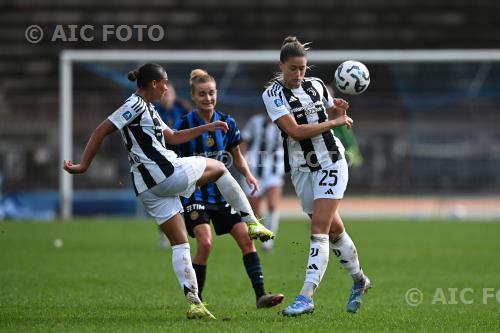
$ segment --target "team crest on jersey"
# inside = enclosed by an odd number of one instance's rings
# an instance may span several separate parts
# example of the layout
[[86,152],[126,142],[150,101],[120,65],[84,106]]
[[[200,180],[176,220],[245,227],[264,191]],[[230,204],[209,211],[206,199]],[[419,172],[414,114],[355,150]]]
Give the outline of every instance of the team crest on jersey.
[[126,112],[122,114],[122,117],[127,121],[131,119],[132,115],[133,114],[129,111],[126,111]]
[[307,93],[308,91],[311,95],[316,96],[317,94],[316,90],[312,87],[311,87],[307,89]]
[[283,106],[283,101],[280,99],[276,99],[275,98],[274,103],[276,106],[276,107],[280,107]]
[[196,211],[192,211],[190,214],[190,219],[194,221],[198,219],[199,217],[199,213]]
[[205,142],[208,147],[210,147],[214,146],[215,142],[215,141],[210,135],[206,140]]

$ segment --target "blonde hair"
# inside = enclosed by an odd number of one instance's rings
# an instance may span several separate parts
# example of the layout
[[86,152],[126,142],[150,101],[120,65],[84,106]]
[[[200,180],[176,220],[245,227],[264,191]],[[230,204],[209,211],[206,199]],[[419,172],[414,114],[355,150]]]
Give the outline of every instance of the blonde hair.
[[191,71],[189,81],[191,89],[191,93],[194,94],[195,90],[195,85],[199,83],[204,83],[209,82],[211,81],[215,83],[215,79],[204,70],[200,69],[195,69]]

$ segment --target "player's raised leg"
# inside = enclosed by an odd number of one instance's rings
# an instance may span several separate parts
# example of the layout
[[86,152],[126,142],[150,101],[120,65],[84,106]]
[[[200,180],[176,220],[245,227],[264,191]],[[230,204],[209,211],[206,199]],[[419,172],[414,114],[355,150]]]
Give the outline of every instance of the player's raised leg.
[[253,239],[259,238],[262,242],[274,238],[273,233],[262,225],[255,216],[248,200],[240,186],[234,178],[229,172],[222,162],[212,159],[206,159],[206,167],[202,177],[198,180],[197,185],[200,186],[210,182],[215,182],[219,190],[231,207],[235,209],[241,216],[243,221],[247,223],[249,231],[249,236]]
[[363,296],[370,287],[371,289],[371,283],[368,277],[364,274],[359,262],[357,251],[355,246],[352,240],[345,230],[342,220],[338,212],[336,212],[333,219],[329,234],[330,240],[330,246],[333,252],[341,264],[351,275],[353,279],[353,284],[346,308],[348,312],[355,313],[361,306]]

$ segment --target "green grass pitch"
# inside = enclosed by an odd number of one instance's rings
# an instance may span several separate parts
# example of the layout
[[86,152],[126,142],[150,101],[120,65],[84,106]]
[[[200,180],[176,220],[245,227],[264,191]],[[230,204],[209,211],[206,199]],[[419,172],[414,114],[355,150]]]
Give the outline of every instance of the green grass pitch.
[[[500,330],[500,224],[476,222],[347,221],[347,228],[357,247],[364,270],[372,280],[374,287],[366,296],[361,310],[355,316],[345,312],[345,305],[351,286],[351,279],[331,254],[328,269],[315,296],[316,310],[314,314],[296,318],[285,318],[277,314],[282,307],[257,311],[251,285],[243,267],[240,250],[229,236],[215,237],[213,251],[210,259],[204,297],[218,321],[190,321],[184,318],[187,307],[171,266],[170,251],[157,250],[157,230],[152,220],[144,221],[121,219],[83,219],[68,223],[0,223],[0,332],[252,332],[417,331],[460,331],[479,332]],[[272,255],[261,254],[267,291],[285,293],[285,304],[289,303],[300,289],[304,278],[309,242],[309,225],[305,222],[287,222],[281,224],[275,251]],[[419,288],[424,299],[419,306],[409,306],[404,297],[410,288]],[[64,240],[64,247],[56,248],[53,241],[59,238]],[[411,300],[418,300],[418,295],[411,295]]]

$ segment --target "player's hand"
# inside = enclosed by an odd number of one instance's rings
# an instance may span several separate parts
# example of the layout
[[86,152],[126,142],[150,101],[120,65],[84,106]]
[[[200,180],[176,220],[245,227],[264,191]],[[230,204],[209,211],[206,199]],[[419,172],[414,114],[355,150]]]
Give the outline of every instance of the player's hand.
[[333,100],[334,106],[333,106],[335,110],[341,114],[343,114],[345,115],[349,107],[349,103],[343,99],[339,98],[334,98]]
[[72,161],[68,160],[65,160],[64,163],[64,167],[63,165],[64,170],[71,174],[80,174],[85,172],[87,168],[80,164],[73,164]]
[[225,132],[227,132],[229,128],[228,127],[227,123],[222,121],[216,121],[205,125],[207,126],[207,130],[213,132],[217,130],[221,130]]
[[258,190],[259,192],[260,186],[258,180],[252,175],[248,175],[250,176],[246,177],[246,183],[249,185],[252,190],[251,195],[253,196]]
[[350,129],[353,125],[353,119],[352,119],[348,116],[344,114],[345,115],[342,115],[333,120],[334,126],[332,127],[338,127],[344,125],[345,125]]

